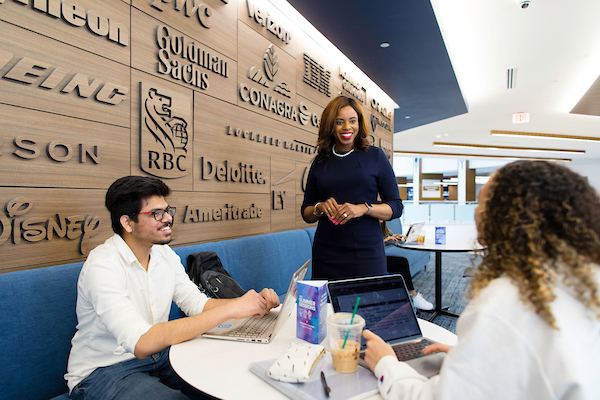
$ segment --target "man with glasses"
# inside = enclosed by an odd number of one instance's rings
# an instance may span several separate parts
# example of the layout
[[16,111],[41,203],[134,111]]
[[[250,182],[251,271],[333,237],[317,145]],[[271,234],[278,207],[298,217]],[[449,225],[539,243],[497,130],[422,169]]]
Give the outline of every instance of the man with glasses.
[[[107,191],[105,204],[110,213],[114,235],[91,251],[80,273],[77,289],[77,331],[74,336],[66,375],[71,399],[193,399],[206,397],[188,384],[172,370],[168,355],[170,346],[193,338],[231,318],[261,317],[272,308],[279,305],[279,298],[271,288],[257,293],[252,289],[238,299],[208,299],[190,280],[177,254],[166,244],[170,243],[175,210],[165,199],[171,191],[161,180],[151,177],[127,176],[114,182]],[[171,321],[167,320],[173,300],[189,317]]]

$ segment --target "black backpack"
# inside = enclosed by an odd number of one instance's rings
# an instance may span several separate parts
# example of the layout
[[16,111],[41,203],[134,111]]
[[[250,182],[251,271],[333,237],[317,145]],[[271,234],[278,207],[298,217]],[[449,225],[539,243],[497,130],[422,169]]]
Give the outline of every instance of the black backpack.
[[224,268],[220,259],[214,251],[208,252],[202,252],[189,255],[187,259],[187,271],[190,278],[205,294],[211,297],[226,299],[239,297],[247,293]]

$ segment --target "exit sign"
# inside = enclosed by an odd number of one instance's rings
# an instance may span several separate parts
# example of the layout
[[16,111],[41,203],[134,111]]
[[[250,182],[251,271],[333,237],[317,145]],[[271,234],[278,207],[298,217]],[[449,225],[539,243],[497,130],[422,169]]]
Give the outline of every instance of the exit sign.
[[528,123],[529,121],[529,113],[515,113],[517,114],[513,114],[513,123]]

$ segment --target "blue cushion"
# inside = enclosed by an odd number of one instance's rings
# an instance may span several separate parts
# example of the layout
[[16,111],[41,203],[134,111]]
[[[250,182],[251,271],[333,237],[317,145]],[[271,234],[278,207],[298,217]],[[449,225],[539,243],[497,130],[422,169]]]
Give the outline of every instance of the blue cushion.
[[68,392],[63,376],[66,372],[67,361],[70,350],[70,342],[75,332],[76,322],[76,287],[79,273],[83,262],[71,264],[0,274],[0,309],[2,313],[0,320],[0,347],[3,353],[3,358],[0,364],[0,385],[3,397],[10,399],[48,399]]
[[396,218],[386,222],[386,224],[389,230],[394,234],[402,234],[403,230],[402,229],[402,224],[400,218]]
[[[184,265],[186,265],[188,255],[204,251],[215,251],[221,260],[224,267],[245,290],[253,289],[259,291],[266,287],[273,288],[279,295],[284,294],[287,289],[292,273],[311,257],[312,244],[309,237],[303,229],[259,235],[222,241],[199,244],[173,249],[181,258]],[[307,276],[311,274],[310,267]]]
[[314,243],[314,238],[317,227],[315,226],[316,227],[306,228],[304,229],[309,235],[311,241],[311,245],[315,244]]

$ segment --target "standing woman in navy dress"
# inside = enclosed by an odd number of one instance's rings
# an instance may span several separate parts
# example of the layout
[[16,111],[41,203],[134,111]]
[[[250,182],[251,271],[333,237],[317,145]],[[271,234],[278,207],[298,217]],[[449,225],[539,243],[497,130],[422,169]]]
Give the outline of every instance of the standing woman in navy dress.
[[355,99],[339,96],[331,101],[323,111],[317,143],[317,157],[313,160],[309,174],[303,203],[301,209],[303,219],[310,223],[318,221],[312,253],[313,272],[312,279],[323,279],[332,280],[368,276],[385,275],[387,271],[386,260],[379,219],[388,220],[399,217],[402,213],[403,207],[392,167],[381,149],[369,145],[367,123],[360,104]]

